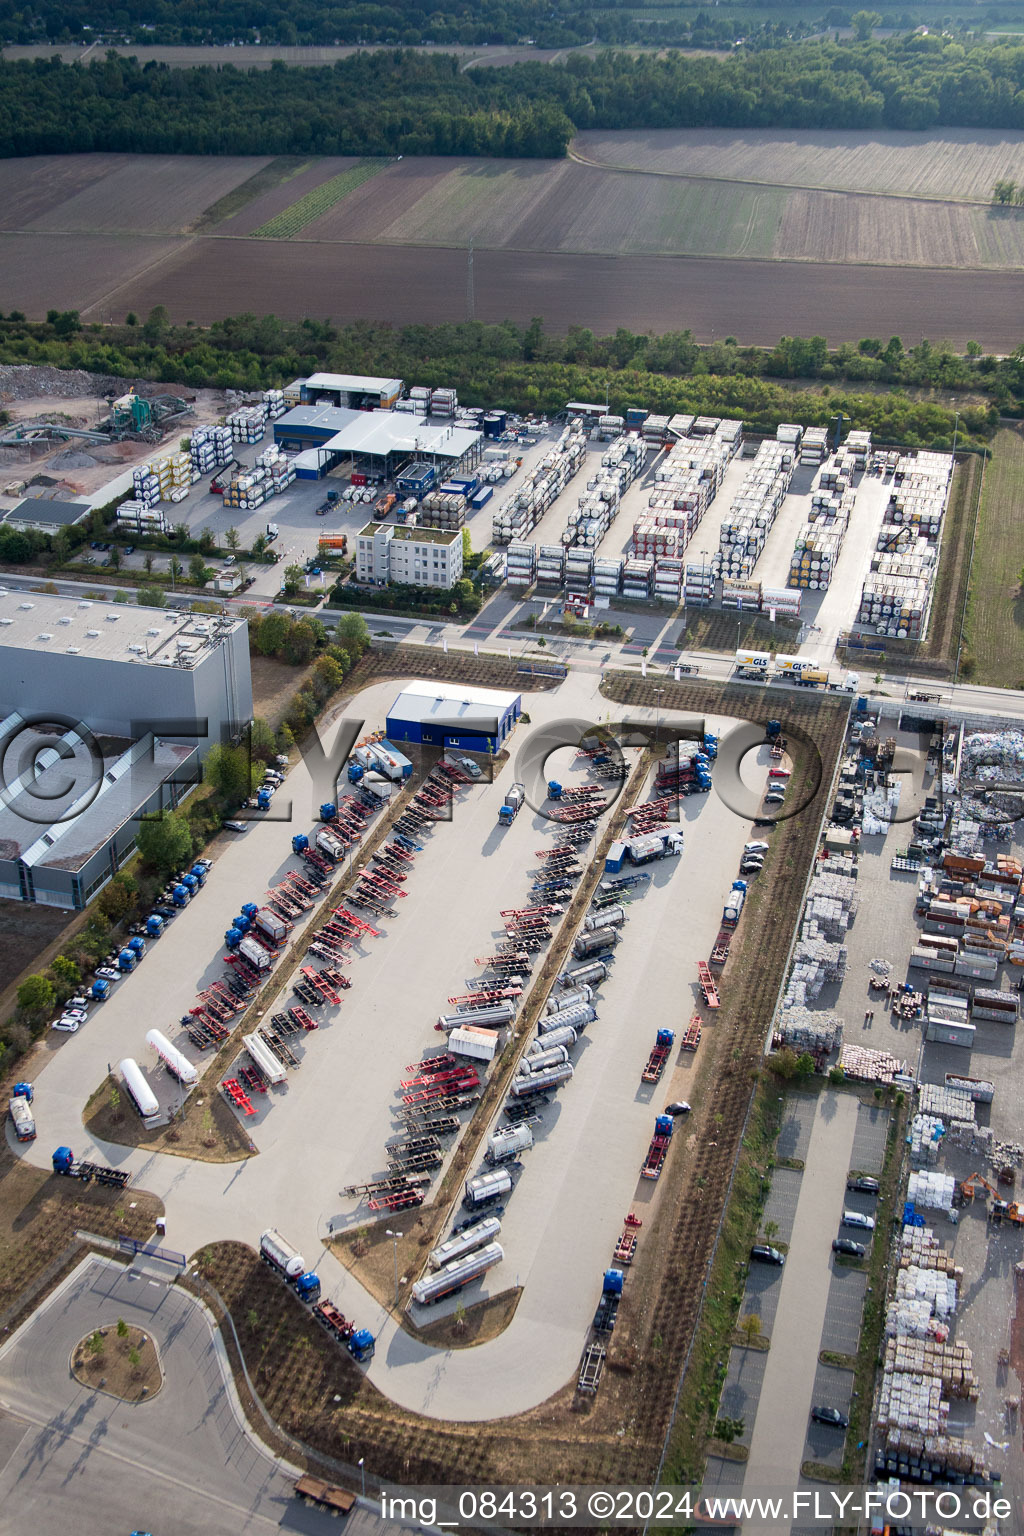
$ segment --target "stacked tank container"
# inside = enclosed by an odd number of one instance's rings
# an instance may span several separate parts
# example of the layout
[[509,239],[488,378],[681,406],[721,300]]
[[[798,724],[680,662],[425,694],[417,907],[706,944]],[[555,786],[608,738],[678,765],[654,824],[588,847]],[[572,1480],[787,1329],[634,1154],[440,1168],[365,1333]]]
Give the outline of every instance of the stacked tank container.
[[785,442],[766,440],[761,445],[720,526],[719,571],[723,578],[743,579],[750,576],[788,491],[795,461],[795,446]]
[[895,638],[921,639],[925,632],[931,589],[931,580],[923,575],[892,575],[880,573],[867,576],[863,585],[857,623],[875,626],[879,634]]
[[796,536],[788,581],[789,586],[799,589],[825,590],[830,586],[841,551],[846,524],[842,522],[831,526],[813,523],[804,524]]
[[812,427],[805,430],[800,445],[800,452],[799,461],[801,466],[805,467],[809,466],[816,467],[824,461],[827,453],[827,432],[825,428]]
[[465,525],[467,500],[464,494],[450,492],[432,491],[421,500],[417,521],[419,526],[443,529],[451,531],[460,529]]
[[513,541],[508,546],[506,561],[506,580],[509,586],[525,588],[531,586],[535,579],[537,560],[537,552],[535,544]]
[[565,563],[565,584],[567,592],[589,597],[593,579],[594,556],[591,550],[586,548],[571,548],[566,552]]
[[761,603],[761,588],[758,582],[744,578],[723,577],[722,600],[723,607],[744,611],[759,611]]
[[255,467],[266,470],[266,478],[263,483],[267,495],[282,493],[296,478],[293,464],[277,445],[271,444],[256,458]]
[[251,444],[261,442],[265,434],[267,417],[267,407],[265,403],[242,407],[226,417],[226,425],[230,427],[233,441]]
[[688,605],[697,606],[708,606],[713,602],[715,594],[715,584],[716,580],[712,563],[702,560],[685,564],[683,595],[684,602]]
[[801,606],[801,594],[799,590],[791,590],[761,586],[761,611],[765,613],[795,617],[799,617]]
[[620,559],[595,559],[593,575],[595,598],[613,599],[620,593],[624,561]]
[[647,416],[641,428],[641,434],[645,442],[656,447],[661,445],[668,440],[670,421],[669,416],[652,414]]
[[277,419],[284,414],[288,408],[285,402],[283,390],[277,389],[267,389],[263,395],[263,402],[266,408],[267,418],[271,420]]
[[430,415],[440,417],[453,417],[457,407],[457,393],[454,389],[446,388],[432,390],[430,397]]
[[225,426],[207,426],[193,429],[190,442],[190,457],[195,478],[211,474],[232,458],[232,438],[230,429]]
[[565,565],[565,554],[561,545],[543,545],[539,547],[536,577],[539,584],[560,588],[563,581]]
[[625,561],[623,572],[623,595],[628,598],[637,599],[645,599],[651,596],[653,587],[654,569],[654,561],[647,559],[630,558]]
[[684,570],[683,560],[676,558],[662,558],[655,562],[653,595],[656,599],[678,604],[682,593]]
[[525,479],[517,491],[504,503],[494,517],[492,527],[492,540],[498,544],[506,544],[515,539],[520,539],[533,528],[582,465],[586,451],[586,439],[568,427],[555,445]]

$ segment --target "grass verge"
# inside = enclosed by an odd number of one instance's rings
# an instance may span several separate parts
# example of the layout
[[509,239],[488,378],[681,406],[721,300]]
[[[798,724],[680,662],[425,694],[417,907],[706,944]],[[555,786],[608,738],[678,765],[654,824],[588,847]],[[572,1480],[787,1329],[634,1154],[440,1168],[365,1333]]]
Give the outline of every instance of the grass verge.
[[1024,430],[1018,425],[1002,429],[996,436],[992,460],[986,468],[967,615],[961,674],[992,687],[1024,688],[1024,593],[1019,576],[1024,558],[1020,538],[1021,509],[1024,504]]
[[732,1198],[724,1220],[704,1298],[700,1322],[682,1391],[662,1480],[671,1483],[698,1483],[715,1421],[743,1297],[751,1243],[756,1242],[774,1163],[774,1151],[781,1124],[778,1083],[768,1074],[757,1086],[735,1176]]

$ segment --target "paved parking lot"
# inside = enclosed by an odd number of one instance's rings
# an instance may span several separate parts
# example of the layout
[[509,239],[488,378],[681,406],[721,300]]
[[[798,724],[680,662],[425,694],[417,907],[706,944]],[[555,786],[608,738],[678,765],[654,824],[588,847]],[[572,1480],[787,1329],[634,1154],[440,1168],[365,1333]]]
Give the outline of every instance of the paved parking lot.
[[789,1244],[800,1193],[802,1175],[799,1170],[776,1167],[772,1175],[772,1185],[765,1206],[762,1228],[769,1222],[774,1222],[778,1230],[773,1242]]
[[[884,1107],[862,1102],[858,1108],[856,1128],[851,1156],[851,1167],[861,1173],[878,1177],[882,1170],[889,1125],[889,1113]],[[864,1209],[874,1211],[872,1207],[865,1205]]]
[[817,1095],[790,1093],[787,1097],[777,1147],[777,1154],[780,1159],[790,1159],[806,1162],[809,1143],[817,1106]]
[[[854,1373],[819,1362],[815,1374],[812,1395],[812,1404],[837,1409],[849,1417],[854,1379]],[[842,1464],[846,1433],[842,1429],[817,1423],[809,1418],[803,1455],[803,1459],[825,1463],[839,1468]]]
[[[837,1353],[855,1355],[858,1351],[863,1304],[867,1286],[867,1273],[846,1264],[833,1261],[830,1279],[826,1314],[821,1339],[821,1348]],[[862,1235],[850,1234],[862,1242]]]
[[[0,1350],[0,1506],[8,1512],[0,1521],[5,1530],[30,1530],[38,1536],[109,1536],[143,1527],[177,1536],[266,1536],[283,1529],[314,1536],[338,1528],[329,1515],[305,1508],[293,1498],[295,1470],[271,1455],[247,1429],[224,1353],[206,1312],[189,1295],[146,1273],[90,1255]],[[164,1374],[163,1386],[151,1400],[131,1406],[70,1379],[68,1361],[73,1345],[98,1326],[113,1325],[119,1318],[146,1331],[156,1341]],[[408,1527],[380,1520],[367,1506],[351,1514],[345,1528],[359,1536],[389,1536]]]

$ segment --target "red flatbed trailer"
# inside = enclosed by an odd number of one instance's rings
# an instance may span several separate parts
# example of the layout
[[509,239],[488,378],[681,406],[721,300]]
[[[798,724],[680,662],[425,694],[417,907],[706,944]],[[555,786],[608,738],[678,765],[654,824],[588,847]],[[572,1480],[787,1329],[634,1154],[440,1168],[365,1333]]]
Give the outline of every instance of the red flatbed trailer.
[[701,990],[705,1003],[709,1008],[716,1009],[721,1005],[716,985],[707,962],[701,961],[698,964],[698,977]]
[[625,1266],[631,1264],[635,1256],[638,1242],[636,1234],[627,1227],[620,1236],[616,1245],[613,1256],[613,1264]]
[[680,1045],[682,1050],[695,1052],[699,1045],[702,1033],[702,1020],[700,1014],[695,1014],[683,1035]]
[[641,1171],[641,1177],[646,1179],[655,1181],[659,1179],[671,1141],[671,1137],[656,1132],[651,1141]]
[[651,1052],[646,1065],[642,1073],[642,1083],[657,1083],[660,1079],[671,1050],[671,1043],[655,1044]]
[[732,935],[732,930],[722,928],[718,935],[710,955],[709,964],[712,969],[722,970],[728,958],[730,942]]

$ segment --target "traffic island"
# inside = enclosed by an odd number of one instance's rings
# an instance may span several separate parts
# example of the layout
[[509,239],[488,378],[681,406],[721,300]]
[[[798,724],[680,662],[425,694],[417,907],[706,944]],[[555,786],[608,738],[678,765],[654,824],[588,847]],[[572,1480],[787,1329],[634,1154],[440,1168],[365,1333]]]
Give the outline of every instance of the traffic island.
[[118,1320],[116,1324],[99,1327],[79,1341],[71,1355],[71,1373],[83,1386],[104,1392],[130,1404],[152,1399],[163,1385],[163,1374],[154,1340],[140,1329]]

